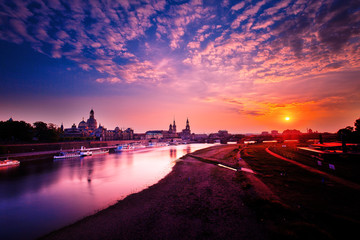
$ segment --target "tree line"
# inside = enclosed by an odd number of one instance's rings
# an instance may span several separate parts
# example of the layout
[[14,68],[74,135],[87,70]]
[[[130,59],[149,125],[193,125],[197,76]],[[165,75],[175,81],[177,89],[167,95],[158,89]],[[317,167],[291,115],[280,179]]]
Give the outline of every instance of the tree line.
[[41,121],[37,121],[32,125],[23,121],[14,121],[11,119],[7,121],[0,121],[0,141],[4,143],[40,142],[55,142],[59,141],[62,133],[61,129],[56,126],[55,124],[49,123],[48,124]]
[[354,127],[350,126],[348,126],[339,130],[338,130],[337,134],[338,140],[349,142],[360,142],[360,118],[354,121]]

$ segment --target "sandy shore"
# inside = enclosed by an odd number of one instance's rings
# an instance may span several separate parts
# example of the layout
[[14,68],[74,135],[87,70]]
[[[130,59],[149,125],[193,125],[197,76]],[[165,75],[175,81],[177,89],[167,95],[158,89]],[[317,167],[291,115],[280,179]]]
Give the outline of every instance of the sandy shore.
[[[245,199],[249,199],[249,191],[244,191],[249,173],[239,173],[204,162],[189,156],[176,163],[172,172],[156,184],[141,192],[129,196],[108,208],[71,225],[47,235],[42,239],[267,239],[266,231],[263,224],[256,216],[253,210],[247,206]],[[200,150],[196,155],[201,157],[215,159],[236,165],[236,146],[226,146],[222,145],[205,150]]]

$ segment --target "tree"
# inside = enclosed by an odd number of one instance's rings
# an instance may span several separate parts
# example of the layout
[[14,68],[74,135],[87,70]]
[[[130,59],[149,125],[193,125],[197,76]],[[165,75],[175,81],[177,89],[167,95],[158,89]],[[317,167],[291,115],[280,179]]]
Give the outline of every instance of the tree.
[[47,130],[48,132],[47,124],[41,121],[38,121],[33,124],[35,129],[34,128],[35,132],[35,137],[40,141],[45,141],[47,138]]
[[4,122],[0,121],[0,140],[7,142],[24,142],[31,141],[33,136],[33,129],[31,125],[30,124],[23,121],[16,121],[11,120]]
[[356,120],[354,124],[355,126],[355,132],[360,133],[360,118]]
[[56,125],[51,123],[47,124],[43,122],[39,121],[34,123],[35,131],[35,136],[39,141],[46,142],[54,142],[59,140],[60,132]]
[[352,133],[354,128],[350,126],[346,126],[348,127],[338,130],[337,134],[339,135],[337,136],[350,136]]

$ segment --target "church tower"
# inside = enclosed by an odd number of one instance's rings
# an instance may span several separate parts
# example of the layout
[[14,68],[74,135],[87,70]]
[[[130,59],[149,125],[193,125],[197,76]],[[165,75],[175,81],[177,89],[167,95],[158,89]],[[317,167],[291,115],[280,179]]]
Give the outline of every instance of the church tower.
[[87,121],[87,127],[91,130],[95,130],[97,127],[97,122],[95,118],[94,117],[94,113],[93,109],[91,109],[90,114],[90,116],[88,120]]
[[184,128],[181,133],[181,138],[184,140],[190,140],[191,138],[191,132],[188,118],[187,118],[185,130]]
[[176,127],[175,120],[174,118],[173,125],[172,129],[174,134],[176,134]]

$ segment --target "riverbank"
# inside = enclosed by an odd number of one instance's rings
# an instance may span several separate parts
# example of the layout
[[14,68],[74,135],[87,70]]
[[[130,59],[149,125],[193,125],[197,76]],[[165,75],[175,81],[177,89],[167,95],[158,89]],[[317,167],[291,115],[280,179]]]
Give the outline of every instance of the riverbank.
[[[244,148],[237,145],[218,145],[184,156],[173,168],[172,172],[156,184],[139,193],[131,195],[114,205],[106,209],[64,228],[47,235],[42,239],[341,239],[353,236],[360,225],[357,219],[359,191],[336,185],[316,173],[310,172],[305,169],[272,156],[265,151],[267,145],[255,145]],[[254,170],[255,174],[220,167],[213,163],[221,163],[234,168],[246,167]]]
[[[109,208],[69,226],[45,236],[44,239],[267,239],[266,231],[262,231],[264,227],[253,212],[246,204],[244,200],[247,193],[243,191],[244,183],[239,183],[236,179],[236,172],[199,161],[191,157],[186,156],[174,166],[173,171],[158,183],[139,193],[131,195]],[[233,158],[238,146],[231,146],[219,146],[213,147],[206,151],[200,151],[204,157],[215,157],[219,159]]]
[[[118,144],[127,144],[135,141],[133,140],[119,140],[115,141],[88,141],[66,142],[46,143],[22,144],[0,145],[0,159],[15,159],[21,161],[27,161],[48,159],[52,159],[54,155],[60,151],[60,150],[67,151],[74,149],[80,149],[82,146],[88,148],[94,148],[114,146]],[[135,142],[147,143],[147,140],[141,140]]]

